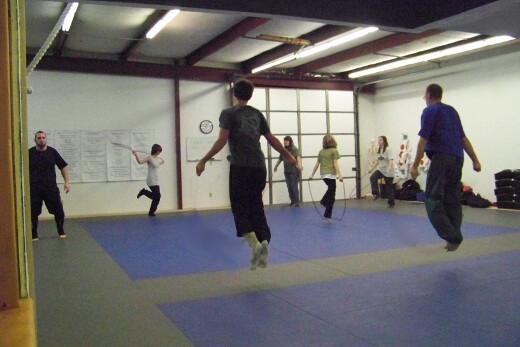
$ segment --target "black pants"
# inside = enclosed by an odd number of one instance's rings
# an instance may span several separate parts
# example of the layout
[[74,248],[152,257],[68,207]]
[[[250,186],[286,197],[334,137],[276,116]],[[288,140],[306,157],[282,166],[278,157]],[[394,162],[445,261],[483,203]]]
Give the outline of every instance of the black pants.
[[461,231],[462,218],[461,191],[462,160],[452,155],[441,153],[437,153],[432,156],[427,176],[425,195],[425,205],[428,216],[439,237],[451,243],[458,244],[462,243],[463,237]]
[[152,200],[151,205],[149,211],[149,215],[153,215],[157,209],[161,198],[160,188],[159,184],[155,186],[150,186],[151,191],[144,189],[142,194]]
[[42,206],[44,202],[49,213],[53,214],[56,223],[58,234],[61,235],[65,234],[64,229],[64,220],[65,216],[59,189],[57,186],[45,187],[31,185],[30,189],[31,201],[31,214],[32,234],[32,238],[38,238],[37,228],[38,230],[38,217],[42,211]]
[[230,169],[229,184],[229,190],[231,206],[237,233],[237,237],[241,237],[245,234],[254,231],[257,237],[260,242],[266,240],[270,243],[271,233],[265,215],[262,197],[262,192],[265,186],[267,174],[265,167],[240,167],[231,165]]
[[385,184],[385,194],[387,195],[388,199],[388,203],[389,205],[393,205],[395,200],[395,197],[393,185],[393,177],[387,177],[382,174],[379,170],[377,170],[371,175],[370,179],[371,185],[372,195],[376,196],[380,196],[379,192],[378,181],[379,179],[384,178]]
[[328,188],[321,200],[320,202],[325,208],[324,217],[327,218],[331,218],[332,214],[333,206],[335,202],[336,188],[336,180],[334,179],[324,178],[323,180],[326,184]]

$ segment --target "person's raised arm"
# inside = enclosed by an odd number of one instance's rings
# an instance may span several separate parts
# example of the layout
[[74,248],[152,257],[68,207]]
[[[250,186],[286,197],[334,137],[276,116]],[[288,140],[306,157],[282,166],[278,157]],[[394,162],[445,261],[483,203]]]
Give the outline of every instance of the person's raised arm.
[[136,159],[136,160],[139,164],[143,164],[147,162],[146,161],[140,158],[137,153],[136,150],[132,150],[132,153]]
[[412,179],[414,180],[417,178],[419,174],[418,167],[422,158],[423,158],[427,142],[426,138],[420,137],[418,142],[416,154],[415,159],[411,167],[410,172]]
[[64,189],[67,194],[70,190],[70,185],[69,178],[68,167],[66,166],[60,170],[63,178],[65,182],[64,183]]
[[198,161],[196,168],[196,173],[199,177],[205,169],[205,163],[209,160],[218,153],[219,153],[226,144],[229,138],[229,130],[220,128],[219,136],[217,140],[216,140],[211,148],[203,158]]
[[462,140],[462,144],[465,151],[471,159],[473,163],[473,167],[474,171],[479,172],[481,171],[481,165],[470,141],[466,136]]
[[284,157],[288,160],[291,165],[296,165],[297,163],[296,159],[295,159],[289,151],[287,151],[281,142],[271,133],[266,133],[268,134],[264,134],[264,136],[270,145],[278,152]]

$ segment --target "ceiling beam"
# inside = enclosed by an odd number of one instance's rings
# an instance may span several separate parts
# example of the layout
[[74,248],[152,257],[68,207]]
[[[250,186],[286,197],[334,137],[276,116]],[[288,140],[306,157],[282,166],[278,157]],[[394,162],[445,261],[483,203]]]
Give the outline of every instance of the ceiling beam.
[[354,85],[351,81],[335,80],[331,81],[323,80],[300,79],[282,78],[277,79],[270,77],[251,76],[247,78],[253,83],[255,87],[282,88],[309,89],[334,90],[354,91]]
[[[111,60],[70,57],[60,57],[44,56],[38,65],[38,69],[45,70],[65,72],[73,72],[99,74],[114,75],[122,75],[161,78],[170,78],[181,77],[185,79],[195,79],[199,80],[220,82],[229,80],[230,76],[241,72],[232,70],[212,68],[191,67],[183,65],[173,65]],[[32,58],[28,54],[27,59]]]
[[[193,66],[144,63],[139,62],[95,59],[60,57],[45,56],[41,60],[38,66],[38,70],[114,75],[134,76],[160,78],[203,81],[223,83],[230,83],[238,77],[245,76],[244,71]],[[257,86],[290,88],[311,89],[352,90],[352,82],[340,80],[335,81],[314,79],[303,79],[286,76],[270,76],[266,77],[260,76],[256,77],[252,76],[250,77]],[[31,55],[27,55],[26,59],[29,61],[34,57]]]
[[130,42],[130,43],[123,51],[120,55],[120,61],[128,61],[130,57],[136,53],[139,49],[142,44],[146,41],[146,34],[159,20],[165,16],[169,12],[166,10],[156,10],[150,15],[148,17],[142,25],[139,34],[136,39]]
[[353,59],[394,47],[412,42],[413,41],[439,34],[442,30],[429,30],[418,34],[404,33],[398,33],[373,41],[339,52],[333,54],[298,66],[294,69],[299,75],[307,72],[315,72],[322,68],[340,63],[348,60]]
[[203,59],[235,41],[257,27],[269,21],[271,19],[265,18],[248,17],[239,23],[233,26],[207,43],[203,45],[185,57],[186,65],[192,66]]
[[[290,44],[281,44],[281,45],[260,54],[242,63],[242,69],[249,71],[270,61],[277,59],[286,55],[292,53],[301,48],[301,47]],[[332,37],[336,36],[353,29],[354,27],[330,25],[326,25],[322,27],[301,36],[298,38],[309,40],[312,44],[323,41]]]

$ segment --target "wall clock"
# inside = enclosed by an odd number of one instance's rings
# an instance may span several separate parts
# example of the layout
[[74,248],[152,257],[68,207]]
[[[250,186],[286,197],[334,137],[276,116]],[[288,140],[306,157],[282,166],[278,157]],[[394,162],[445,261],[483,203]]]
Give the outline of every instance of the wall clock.
[[199,127],[202,133],[207,134],[211,133],[213,129],[213,124],[211,121],[207,120],[203,120],[200,124],[200,126]]

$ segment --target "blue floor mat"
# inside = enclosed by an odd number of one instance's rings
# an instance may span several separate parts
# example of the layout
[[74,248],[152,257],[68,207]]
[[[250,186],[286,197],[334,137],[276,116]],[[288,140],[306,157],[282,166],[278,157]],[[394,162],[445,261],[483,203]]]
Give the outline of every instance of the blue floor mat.
[[[520,341],[520,251],[504,253],[375,274],[356,276],[338,280],[265,291],[159,305],[160,309],[196,346],[375,346],[514,346]],[[497,268],[505,271],[494,272]]]
[[[140,279],[237,269],[247,267],[250,255],[250,251],[241,238],[237,238],[231,211],[214,211],[216,212],[181,213],[168,216],[119,218],[101,221],[85,221],[79,222],[128,275],[131,279]],[[360,209],[347,209],[343,220],[328,225],[319,217],[313,206],[296,208],[267,208],[266,213],[272,234],[269,257],[270,264],[277,264],[405,247],[418,244],[428,244],[441,242],[426,217]],[[465,223],[462,228],[465,238],[483,237],[520,231],[520,229]]]

